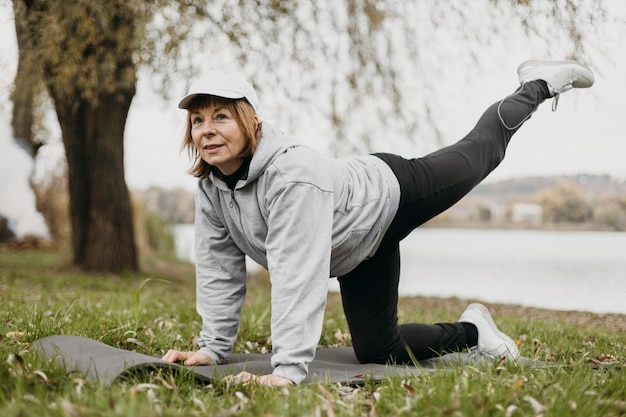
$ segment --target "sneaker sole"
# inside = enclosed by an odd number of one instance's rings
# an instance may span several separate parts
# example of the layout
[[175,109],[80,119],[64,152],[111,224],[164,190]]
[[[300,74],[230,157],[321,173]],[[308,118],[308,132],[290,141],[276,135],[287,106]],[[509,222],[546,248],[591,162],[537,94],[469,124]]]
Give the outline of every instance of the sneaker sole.
[[557,61],[533,60],[529,60],[520,64],[517,69],[518,74],[527,68],[542,66],[558,66],[569,65],[577,68],[581,78],[574,81],[573,86],[575,88],[587,88],[592,86],[595,81],[595,78],[593,74],[589,69],[575,61],[567,60]]

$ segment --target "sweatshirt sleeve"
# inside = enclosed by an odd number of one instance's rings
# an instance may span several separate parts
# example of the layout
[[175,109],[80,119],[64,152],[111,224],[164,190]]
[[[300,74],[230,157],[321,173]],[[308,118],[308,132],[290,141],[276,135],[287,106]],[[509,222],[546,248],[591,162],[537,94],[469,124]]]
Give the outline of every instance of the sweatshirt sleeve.
[[271,330],[273,350],[272,363],[274,374],[287,378],[298,384],[306,378],[309,364],[313,359],[321,334],[329,280],[333,211],[333,194],[317,185],[306,181],[281,183],[276,178],[273,187],[275,192],[268,194],[268,232],[266,242],[268,266],[272,285],[271,296]]
[[202,327],[198,343],[200,351],[210,356],[217,365],[231,352],[237,336],[241,310],[246,292],[246,277],[245,256],[232,241],[225,228],[213,213],[210,201],[199,186],[196,196],[195,231],[196,294],[196,302],[197,310],[202,320]]

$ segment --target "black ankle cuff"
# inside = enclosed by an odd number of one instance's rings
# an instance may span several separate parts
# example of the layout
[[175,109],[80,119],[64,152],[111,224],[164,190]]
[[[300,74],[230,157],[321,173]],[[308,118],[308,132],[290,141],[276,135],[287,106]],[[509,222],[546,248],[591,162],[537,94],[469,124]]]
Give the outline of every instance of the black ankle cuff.
[[550,92],[547,82],[543,80],[535,80],[541,85],[545,95],[545,99],[551,98],[552,96],[552,94]]
[[476,326],[473,324],[465,322],[459,323],[462,325],[465,333],[465,342],[468,347],[478,346],[478,332]]

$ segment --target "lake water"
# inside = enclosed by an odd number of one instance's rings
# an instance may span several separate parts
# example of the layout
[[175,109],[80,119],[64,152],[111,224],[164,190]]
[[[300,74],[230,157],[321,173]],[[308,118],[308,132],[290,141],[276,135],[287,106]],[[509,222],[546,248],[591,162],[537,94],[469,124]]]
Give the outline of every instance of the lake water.
[[[416,295],[459,298],[554,309],[626,314],[626,233],[618,232],[494,230],[419,228],[402,242],[402,273],[399,291],[404,296]],[[180,257],[193,261],[193,228],[187,224],[176,227],[177,248]],[[337,281],[332,279],[331,290],[338,291]]]

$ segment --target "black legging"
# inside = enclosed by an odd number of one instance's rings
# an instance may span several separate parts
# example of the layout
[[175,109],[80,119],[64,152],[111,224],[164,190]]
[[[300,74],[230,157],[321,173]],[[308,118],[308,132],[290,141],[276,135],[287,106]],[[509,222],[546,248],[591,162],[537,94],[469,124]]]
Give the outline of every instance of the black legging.
[[447,209],[457,202],[497,167],[504,157],[506,148],[512,136],[544,100],[550,96],[545,81],[533,81],[523,85],[512,95],[489,107],[466,137],[456,143],[421,158],[407,159],[391,154],[375,154],[389,165],[398,179],[401,191],[399,209],[376,254],[339,279],[344,310],[351,333],[355,354],[361,362],[385,363],[391,361],[402,363],[411,363],[411,355],[418,360],[436,356],[446,352],[460,350],[466,347],[466,336],[463,326],[459,323],[422,324],[418,323],[398,324],[397,311],[400,264],[399,242],[414,229]]

